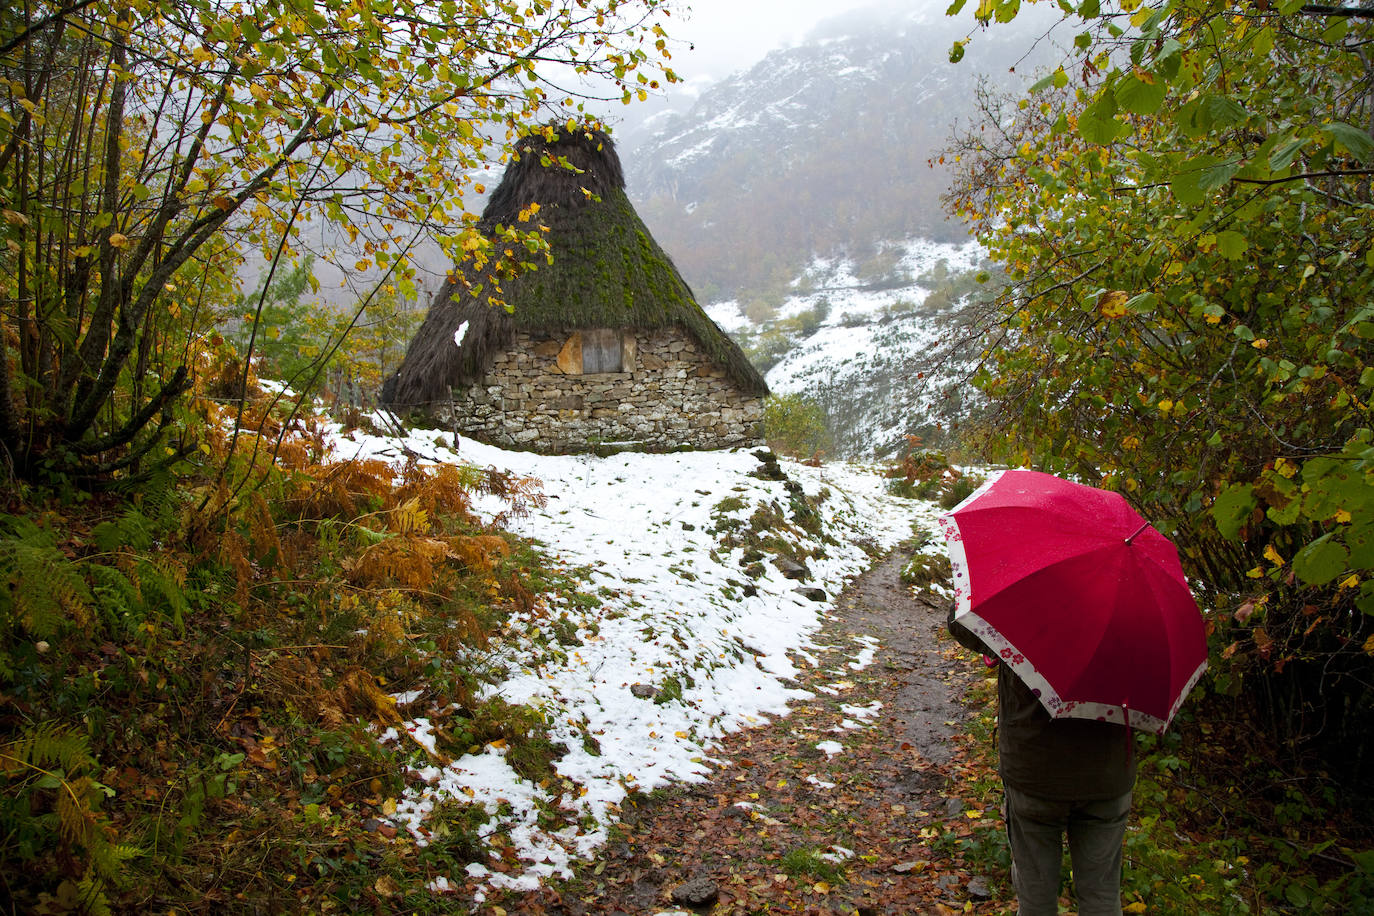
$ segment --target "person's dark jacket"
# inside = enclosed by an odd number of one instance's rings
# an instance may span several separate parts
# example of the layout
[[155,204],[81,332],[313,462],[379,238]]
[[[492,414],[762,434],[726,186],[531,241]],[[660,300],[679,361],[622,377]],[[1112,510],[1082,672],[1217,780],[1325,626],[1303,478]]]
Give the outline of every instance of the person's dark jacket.
[[[1133,788],[1136,771],[1129,730],[1122,725],[1075,718],[1055,719],[1005,662],[998,660],[998,731],[999,773],[1004,783],[1029,795],[1059,801],[1092,801],[1119,797]],[[949,631],[962,646],[991,658],[996,657],[983,642],[951,614],[946,620]]]

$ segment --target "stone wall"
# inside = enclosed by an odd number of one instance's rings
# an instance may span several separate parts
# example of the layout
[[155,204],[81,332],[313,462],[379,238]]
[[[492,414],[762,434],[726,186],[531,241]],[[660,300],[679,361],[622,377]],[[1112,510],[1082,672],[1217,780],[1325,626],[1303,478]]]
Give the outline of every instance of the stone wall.
[[[714,365],[687,333],[676,327],[620,334],[622,372],[582,373],[584,348],[583,333],[540,338],[520,332],[512,349],[495,355],[481,383],[466,389],[454,389],[451,416],[445,417],[457,432],[493,444],[551,453],[577,452],[622,445],[653,451],[683,448],[708,449],[758,445],[762,442],[762,398],[742,393],[723,367]],[[596,342],[605,345],[604,330]]]

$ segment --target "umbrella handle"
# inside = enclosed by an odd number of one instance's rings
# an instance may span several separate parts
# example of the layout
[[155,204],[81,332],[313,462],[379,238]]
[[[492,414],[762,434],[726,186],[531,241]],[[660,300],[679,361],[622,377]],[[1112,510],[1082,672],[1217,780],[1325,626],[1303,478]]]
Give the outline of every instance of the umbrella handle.
[[1145,522],[1135,531],[1124,539],[1124,543],[1129,546],[1136,537],[1150,526],[1149,522]]

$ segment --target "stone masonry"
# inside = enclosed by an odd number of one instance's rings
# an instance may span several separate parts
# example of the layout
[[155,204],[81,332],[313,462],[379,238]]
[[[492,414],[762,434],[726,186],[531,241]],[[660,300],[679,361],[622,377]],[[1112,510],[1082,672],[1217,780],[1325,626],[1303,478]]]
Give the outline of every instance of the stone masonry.
[[625,331],[621,340],[621,372],[582,373],[582,333],[540,337],[521,332],[508,350],[495,354],[480,384],[454,390],[452,411],[442,411],[456,432],[493,444],[547,453],[567,453],[621,446],[661,452],[683,448],[710,449],[759,445],[762,441],[762,398],[742,393],[723,367],[713,364],[691,336],[675,326],[647,331]]

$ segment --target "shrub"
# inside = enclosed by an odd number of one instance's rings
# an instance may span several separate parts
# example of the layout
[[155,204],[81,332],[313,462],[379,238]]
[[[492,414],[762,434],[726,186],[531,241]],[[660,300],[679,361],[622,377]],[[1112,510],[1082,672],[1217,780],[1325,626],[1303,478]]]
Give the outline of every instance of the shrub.
[[824,408],[816,402],[800,394],[772,395],[764,403],[764,433],[769,446],[776,452],[791,457],[812,457],[826,452],[834,446]]

